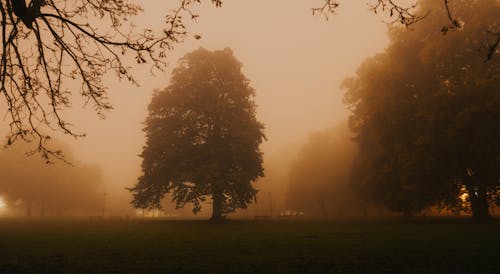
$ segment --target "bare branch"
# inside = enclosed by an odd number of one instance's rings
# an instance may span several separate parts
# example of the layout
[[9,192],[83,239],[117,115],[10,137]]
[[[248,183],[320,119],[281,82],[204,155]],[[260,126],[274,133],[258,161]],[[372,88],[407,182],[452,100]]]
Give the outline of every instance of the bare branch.
[[386,13],[389,17],[391,21],[385,22],[390,25],[398,23],[406,27],[408,27],[422,20],[428,15],[430,11],[427,11],[424,15],[419,15],[414,12],[417,7],[416,3],[407,6],[403,6],[397,3],[393,0],[377,0],[376,4],[370,5],[370,9],[376,14],[381,13],[379,12]]
[[491,35],[496,36],[496,40],[495,40],[489,44],[488,45],[487,60],[491,60],[492,59],[494,54],[498,52],[498,50],[500,42],[500,32],[495,32],[497,33],[491,32],[490,33]]
[[338,1],[332,0],[325,0],[322,6],[321,7],[313,8],[312,7],[312,11],[313,15],[320,14],[324,16],[327,21],[329,19],[329,15],[337,13],[336,12],[336,11],[340,4],[339,5]]
[[[417,5],[416,0],[414,4],[406,5],[401,5],[395,0],[373,0],[374,4],[369,4],[369,9],[376,14],[382,13],[389,17],[390,21],[385,22],[389,25],[399,24],[408,27],[422,20],[428,16],[430,12],[430,10],[423,14],[416,14]],[[454,15],[450,6],[450,0],[443,0],[443,4],[446,11],[446,16],[450,24],[443,26],[441,30],[443,34],[447,34],[451,30],[458,30],[463,28],[464,23]],[[340,5],[339,1],[331,0],[322,0],[323,4],[319,7],[312,9],[313,15],[318,14],[323,15],[328,20],[330,15],[335,13]],[[497,53],[500,42],[500,31],[497,29],[487,31],[493,38],[491,42],[487,43],[486,48],[487,48],[486,59],[488,61],[492,59],[495,53]]]
[[[119,79],[124,79],[135,85],[138,84],[131,71],[132,63],[147,64],[153,69],[164,70],[168,53],[175,44],[182,42],[187,33],[183,20],[184,15],[188,15],[193,19],[197,17],[190,9],[192,5],[200,3],[202,0],[180,0],[177,8],[167,14],[164,29],[161,33],[154,33],[150,29],[139,30],[130,24],[131,19],[142,11],[141,7],[121,0],[31,0],[27,6],[25,0],[0,0],[1,26],[2,41],[0,67],[0,92],[5,100],[6,112],[5,118],[9,121],[10,131],[6,145],[10,145],[19,138],[31,142],[38,144],[30,154],[38,153],[49,162],[51,157],[65,159],[60,151],[48,149],[47,143],[50,139],[50,132],[57,131],[77,138],[85,135],[75,132],[71,124],[67,122],[62,113],[72,107],[70,98],[76,91],[82,96],[86,105],[91,105],[100,117],[104,117],[105,112],[112,108],[108,98],[109,89],[103,84],[103,77],[110,72],[115,72]],[[211,0],[217,8],[223,3],[219,0]],[[75,90],[74,83],[79,83],[79,88]]]

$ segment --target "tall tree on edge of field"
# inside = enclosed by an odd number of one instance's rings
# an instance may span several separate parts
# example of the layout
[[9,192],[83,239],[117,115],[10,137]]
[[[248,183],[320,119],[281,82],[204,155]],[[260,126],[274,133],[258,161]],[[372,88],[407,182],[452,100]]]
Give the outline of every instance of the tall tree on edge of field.
[[142,168],[143,173],[135,187],[131,189],[134,196],[132,203],[136,208],[161,208],[160,201],[167,193],[171,193],[178,209],[189,203],[193,203],[193,213],[198,213],[209,195],[213,205],[212,220],[220,220],[228,213],[240,208],[246,208],[248,204],[255,200],[257,190],[253,188],[252,182],[263,176],[262,157],[259,146],[265,139],[263,131],[264,127],[255,117],[254,91],[241,71],[241,64],[233,55],[231,49],[227,48],[223,50],[210,52],[204,49],[198,49],[184,56],[179,65],[173,72],[171,83],[166,89],[156,92],[149,106],[149,115],[145,122],[146,144],[141,155],[143,159]]
[[366,191],[371,197],[384,203],[391,209],[409,214],[429,206],[443,203],[449,206],[456,206],[461,189],[465,188],[469,195],[473,217],[480,220],[489,218],[488,203],[498,195],[500,173],[500,129],[498,125],[500,118],[500,70],[498,58],[486,62],[476,54],[488,33],[483,31],[497,24],[500,5],[498,1],[455,1],[452,8],[461,14],[465,23],[461,31],[449,33],[445,36],[433,30],[442,24],[444,11],[434,0],[421,1],[422,7],[432,9],[434,13],[411,30],[394,28],[391,32],[391,43],[385,52],[367,60],[357,72],[357,76],[346,81],[347,93],[345,99],[352,111],[351,126],[357,133],[357,141],[360,146],[360,154],[357,160],[358,188]]

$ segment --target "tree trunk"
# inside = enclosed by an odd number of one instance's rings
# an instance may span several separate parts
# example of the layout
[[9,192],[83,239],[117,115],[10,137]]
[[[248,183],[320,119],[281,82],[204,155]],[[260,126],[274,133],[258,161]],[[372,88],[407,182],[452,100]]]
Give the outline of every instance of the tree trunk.
[[33,203],[30,201],[26,201],[26,217],[31,218],[33,215]]
[[28,218],[32,216],[32,202],[30,201],[26,201],[26,217],[28,217]]
[[212,217],[209,219],[212,221],[220,221],[224,219],[222,210],[223,196],[222,192],[218,189],[214,189],[212,195],[212,199],[213,201],[212,206],[213,206]]
[[483,221],[491,219],[491,216],[489,210],[489,205],[487,199],[487,194],[486,190],[484,186],[473,185],[468,183],[466,187],[469,195],[469,199],[471,204],[472,214],[473,219],[477,221]]
[[470,203],[471,203],[472,217],[475,221],[485,221],[491,219],[491,216],[489,212],[489,207],[487,194],[487,190],[485,186],[482,182],[483,178],[478,174],[474,172],[469,169],[465,169],[464,176],[463,180],[467,191]]

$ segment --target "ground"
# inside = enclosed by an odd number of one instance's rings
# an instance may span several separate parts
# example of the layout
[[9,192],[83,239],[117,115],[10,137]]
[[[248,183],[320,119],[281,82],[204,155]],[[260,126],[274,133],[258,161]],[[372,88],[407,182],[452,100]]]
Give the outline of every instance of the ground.
[[464,219],[452,220],[423,220],[411,221],[395,220],[352,222],[330,222],[290,220],[284,221],[233,221],[217,224],[200,221],[147,221],[143,220],[111,221],[68,220],[64,221],[18,220],[0,220],[0,273],[186,273],[405,273],[500,273],[500,263],[498,249],[500,242],[500,222],[476,224]]

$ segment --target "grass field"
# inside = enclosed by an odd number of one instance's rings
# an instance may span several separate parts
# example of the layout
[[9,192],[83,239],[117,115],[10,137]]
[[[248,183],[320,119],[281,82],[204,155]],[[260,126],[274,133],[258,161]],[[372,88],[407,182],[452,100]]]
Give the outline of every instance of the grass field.
[[203,273],[404,273],[500,273],[500,223],[474,224],[464,220],[402,221],[340,222],[291,221],[234,221],[218,224],[196,221],[118,221],[114,222],[68,221],[40,221],[0,220],[0,273],[28,272],[39,273]]

